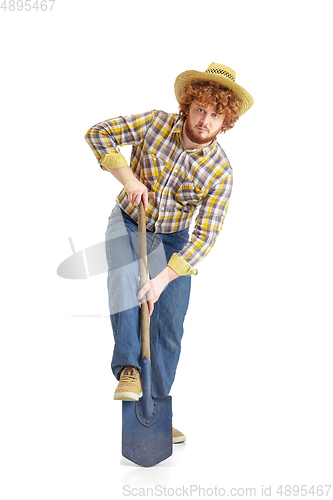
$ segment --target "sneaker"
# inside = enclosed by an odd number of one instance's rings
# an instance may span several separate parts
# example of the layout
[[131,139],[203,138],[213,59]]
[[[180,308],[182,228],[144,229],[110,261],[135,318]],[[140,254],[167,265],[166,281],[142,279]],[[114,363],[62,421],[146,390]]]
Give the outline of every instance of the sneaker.
[[142,394],[142,388],[140,374],[137,368],[130,366],[126,366],[122,371],[120,376],[120,380],[118,385],[114,394],[114,400],[131,401],[138,401]]
[[174,428],[172,428],[173,440],[173,444],[181,443],[186,441],[186,436],[178,430]]

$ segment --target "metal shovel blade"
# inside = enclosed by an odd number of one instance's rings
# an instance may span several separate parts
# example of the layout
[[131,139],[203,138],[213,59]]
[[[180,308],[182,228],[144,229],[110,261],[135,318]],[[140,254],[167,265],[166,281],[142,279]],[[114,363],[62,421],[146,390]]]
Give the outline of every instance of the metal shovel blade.
[[172,455],[172,400],[171,396],[160,397],[156,398],[151,396],[150,363],[147,358],[143,358],[142,363],[142,373],[143,395],[137,402],[127,401],[122,401],[122,455],[138,465],[145,467],[150,467],[155,465],[166,459]]

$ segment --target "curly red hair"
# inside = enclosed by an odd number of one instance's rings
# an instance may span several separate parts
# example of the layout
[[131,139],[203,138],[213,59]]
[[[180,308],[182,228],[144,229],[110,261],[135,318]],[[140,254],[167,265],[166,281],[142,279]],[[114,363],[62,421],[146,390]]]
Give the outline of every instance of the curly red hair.
[[179,104],[179,115],[182,117],[186,117],[186,112],[193,101],[194,100],[203,106],[208,105],[216,106],[216,112],[219,114],[224,114],[224,120],[221,132],[225,132],[233,127],[239,117],[241,109],[241,102],[230,89],[225,88],[214,82],[206,82],[196,81],[198,82],[189,83],[184,86]]

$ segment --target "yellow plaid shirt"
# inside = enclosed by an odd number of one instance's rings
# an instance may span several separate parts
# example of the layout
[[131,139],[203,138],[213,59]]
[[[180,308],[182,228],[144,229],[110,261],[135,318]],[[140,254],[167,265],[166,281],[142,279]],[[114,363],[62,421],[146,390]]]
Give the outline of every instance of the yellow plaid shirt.
[[[232,169],[226,155],[216,140],[208,147],[185,151],[182,136],[182,129],[184,121],[179,115],[155,110],[145,113],[103,121],[90,128],[86,134],[86,139],[102,168],[117,168],[128,165],[125,159],[120,153],[119,146],[132,145],[132,150],[130,166],[134,174],[155,196],[147,211],[147,229],[159,233],[172,233],[188,227],[197,208],[199,208],[190,240],[178,254],[174,254],[171,260],[175,267],[171,265],[179,274],[196,274],[194,267],[212,248],[221,229],[227,210],[232,188]],[[116,199],[118,204],[133,220],[138,221],[138,208],[128,201],[124,188]]]

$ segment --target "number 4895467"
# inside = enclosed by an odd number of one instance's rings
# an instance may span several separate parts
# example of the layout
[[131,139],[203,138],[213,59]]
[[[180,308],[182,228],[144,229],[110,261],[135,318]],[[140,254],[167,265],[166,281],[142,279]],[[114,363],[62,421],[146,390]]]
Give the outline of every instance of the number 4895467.
[[30,0],[5,0],[1,3],[0,8],[6,11],[29,11],[33,10],[37,11],[39,10],[44,11],[48,11],[46,10],[52,11],[53,6],[56,0],[34,0],[36,1]]

